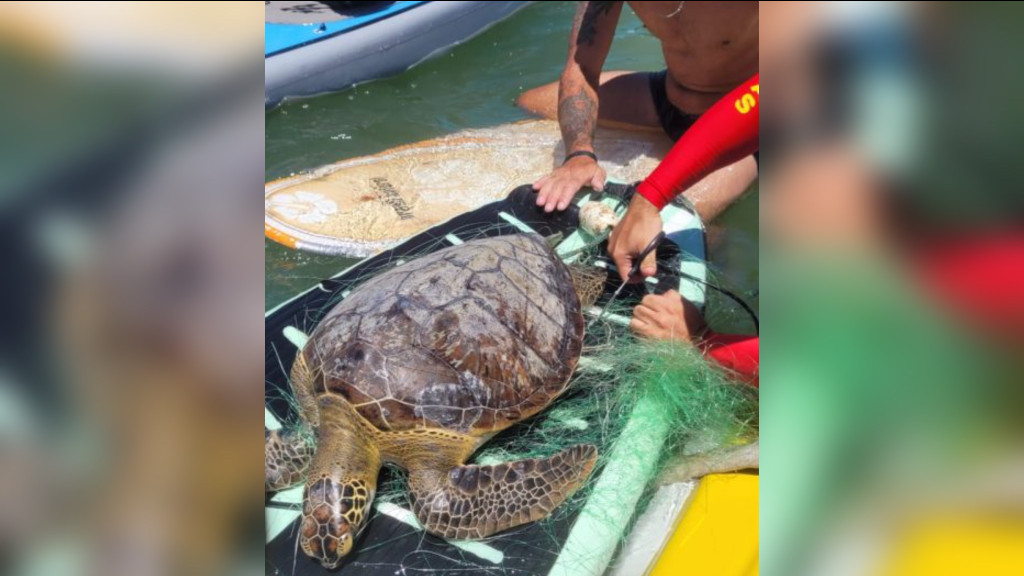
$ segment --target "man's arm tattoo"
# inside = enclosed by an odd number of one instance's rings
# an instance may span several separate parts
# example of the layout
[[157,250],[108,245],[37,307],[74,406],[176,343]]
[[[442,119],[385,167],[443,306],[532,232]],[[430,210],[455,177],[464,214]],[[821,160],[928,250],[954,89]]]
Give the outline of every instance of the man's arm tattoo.
[[613,1],[589,1],[580,19],[579,26],[579,30],[576,41],[577,46],[584,45],[593,46],[597,33],[597,19],[608,14],[617,2]]
[[596,126],[598,112],[596,103],[583,87],[579,87],[576,91],[560,100],[558,108],[558,116],[567,154],[579,149],[592,147],[593,138]]

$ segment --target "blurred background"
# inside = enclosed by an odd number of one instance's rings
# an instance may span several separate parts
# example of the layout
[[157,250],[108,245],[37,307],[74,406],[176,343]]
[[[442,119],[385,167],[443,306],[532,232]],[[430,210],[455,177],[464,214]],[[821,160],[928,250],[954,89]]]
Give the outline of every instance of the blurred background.
[[762,569],[769,574],[1020,574],[1024,569],[1024,400],[1020,353],[1024,339],[1024,239],[1021,227],[1024,174],[1020,161],[1024,115],[1019,96],[1024,85],[1020,3],[762,2],[761,65],[768,89],[762,121],[765,164],[764,196],[760,206],[766,355],[762,368]]
[[254,194],[262,182],[262,7],[256,3],[13,3],[0,4],[0,329],[0,574],[218,574],[261,570],[258,419],[262,347],[259,206]]

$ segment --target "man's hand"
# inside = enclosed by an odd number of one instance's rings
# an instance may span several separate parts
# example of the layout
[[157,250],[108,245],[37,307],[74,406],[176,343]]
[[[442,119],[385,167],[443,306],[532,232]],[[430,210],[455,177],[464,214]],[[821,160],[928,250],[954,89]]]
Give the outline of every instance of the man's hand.
[[698,309],[691,303],[684,300],[678,292],[672,290],[660,295],[650,294],[644,297],[641,304],[634,308],[634,315],[629,327],[639,336],[657,340],[670,340],[678,342],[688,342],[698,345],[708,329]]
[[[642,196],[636,193],[623,219],[613,229],[609,239],[608,250],[623,280],[627,282],[629,273],[638,256],[662,230],[662,221],[658,209]],[[653,250],[641,264],[640,273],[644,278],[656,274],[656,255]]]
[[[598,118],[598,94],[601,70],[611,45],[624,2],[606,2],[584,1],[579,3],[570,36],[568,58],[560,79],[558,97],[558,122],[567,154],[580,151],[593,151],[593,144]],[[580,156],[573,158],[533,184],[533,189],[538,191],[537,206],[543,206],[546,212],[566,209],[577,192],[584,186],[590,186],[599,191],[603,190],[605,173],[594,159]]]
[[603,190],[605,179],[605,172],[592,157],[579,156],[571,159],[562,166],[557,168],[548,175],[533,183],[533,189],[539,192],[536,200],[537,206],[543,206],[546,212],[551,212],[556,209],[560,211],[565,210],[577,192],[585,186],[590,186],[599,192]]

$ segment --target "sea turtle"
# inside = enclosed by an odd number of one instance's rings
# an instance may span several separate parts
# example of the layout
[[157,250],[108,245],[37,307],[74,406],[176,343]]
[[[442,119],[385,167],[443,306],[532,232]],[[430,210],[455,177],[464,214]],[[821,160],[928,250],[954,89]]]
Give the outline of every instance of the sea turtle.
[[325,316],[295,360],[290,380],[305,422],[316,434],[316,454],[298,433],[266,432],[266,490],[276,490],[306,479],[299,538],[302,550],[328,568],[334,568],[349,551],[369,512],[380,466],[387,461],[407,470],[413,510],[426,531],[449,539],[478,539],[546,516],[582,485],[595,464],[596,447],[580,444],[546,458],[487,465],[466,465],[468,457],[496,433],[545,409],[565,390],[581,353],[584,328],[582,308],[586,300],[593,300],[603,284],[603,276],[572,273],[542,238],[532,233],[468,241],[404,263],[362,284]]

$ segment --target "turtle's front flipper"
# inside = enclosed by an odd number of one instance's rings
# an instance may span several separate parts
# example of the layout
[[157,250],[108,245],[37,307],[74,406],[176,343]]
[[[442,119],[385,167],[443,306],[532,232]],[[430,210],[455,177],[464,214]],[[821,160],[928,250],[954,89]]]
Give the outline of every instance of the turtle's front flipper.
[[301,483],[304,479],[313,455],[314,449],[310,442],[297,431],[271,431],[265,428],[265,492],[280,490]]
[[510,528],[546,517],[579,488],[591,472],[597,457],[596,447],[589,445],[577,445],[545,459],[528,459],[489,466],[457,466],[447,471],[410,470],[410,483],[413,499],[413,509],[426,531],[448,539],[480,539]]

